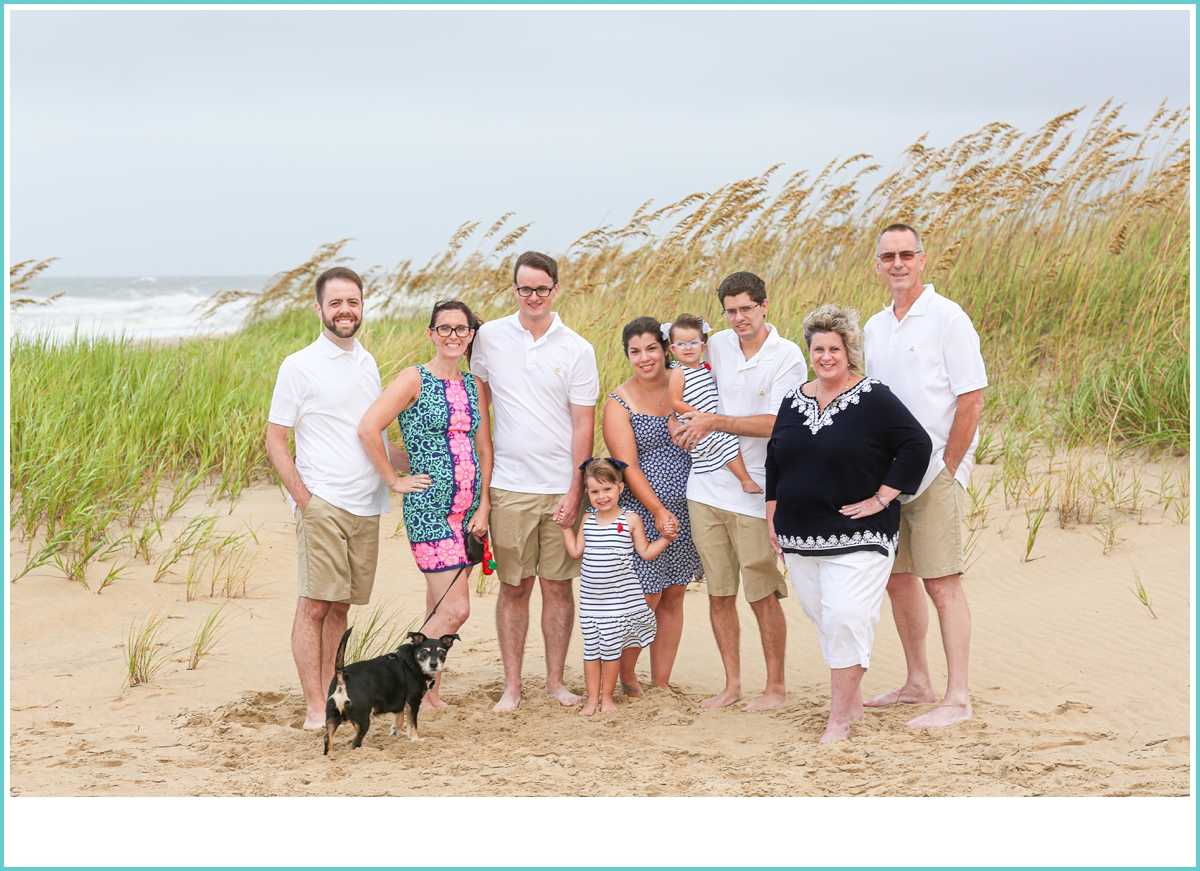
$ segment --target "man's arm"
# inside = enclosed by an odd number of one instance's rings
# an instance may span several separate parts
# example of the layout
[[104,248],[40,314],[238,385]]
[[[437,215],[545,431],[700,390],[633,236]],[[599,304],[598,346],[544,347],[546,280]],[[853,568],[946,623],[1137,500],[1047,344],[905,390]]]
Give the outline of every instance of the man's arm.
[[594,427],[595,407],[570,404],[573,431],[572,438],[572,482],[568,491],[560,501],[553,516],[561,527],[571,527],[577,518],[583,494],[583,478],[578,466],[592,456],[594,451]]
[[389,461],[394,469],[398,472],[405,475],[410,474],[410,456],[406,451],[393,443],[388,439],[386,443]]
[[282,483],[303,513],[311,498],[311,494],[300,477],[293,458],[287,446],[287,439],[290,428],[274,423],[268,423],[266,442],[267,455]]
[[775,415],[763,414],[740,417],[720,414],[695,412],[683,414],[686,423],[678,429],[673,436],[675,444],[690,450],[705,436],[714,431],[719,431],[741,436],[767,438],[771,436],[775,420]]
[[983,407],[983,388],[958,395],[958,402],[947,445],[943,454],[944,465],[953,477],[971,444],[977,430]]

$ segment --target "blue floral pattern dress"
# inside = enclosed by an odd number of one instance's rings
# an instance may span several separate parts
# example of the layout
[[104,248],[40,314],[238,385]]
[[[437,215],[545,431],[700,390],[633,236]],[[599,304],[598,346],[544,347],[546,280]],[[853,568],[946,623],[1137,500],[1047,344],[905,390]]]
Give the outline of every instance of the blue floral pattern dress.
[[406,449],[409,453],[411,474],[430,474],[433,483],[427,490],[403,495],[403,511],[407,534],[419,569],[424,573],[456,569],[470,564],[465,551],[465,531],[478,507],[481,487],[481,474],[473,440],[480,423],[477,385],[473,376],[466,372],[460,380],[444,380],[436,377],[423,366],[417,366],[421,379],[421,390],[417,402],[397,416]]
[[[634,566],[644,593],[648,595],[662,592],[667,586],[682,585],[705,578],[700,558],[692,539],[686,494],[692,459],[688,451],[674,444],[667,424],[668,418],[633,412],[622,398],[613,392],[610,396],[628,411],[638,450],[638,464],[655,494],[667,510],[674,514],[679,523],[679,535],[657,559],[647,562],[634,553]],[[661,537],[651,512],[626,488],[619,500],[621,508],[634,511],[642,518],[648,541],[652,542]]]

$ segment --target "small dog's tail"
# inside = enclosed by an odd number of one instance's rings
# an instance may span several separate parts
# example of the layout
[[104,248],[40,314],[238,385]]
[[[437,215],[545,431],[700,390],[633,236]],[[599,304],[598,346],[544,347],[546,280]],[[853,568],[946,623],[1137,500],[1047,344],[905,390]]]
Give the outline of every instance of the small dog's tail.
[[329,698],[334,704],[339,714],[344,714],[349,702],[344,673],[345,665],[344,661],[347,642],[353,627],[349,627],[343,635],[336,655],[335,666],[335,675]]
[[337,651],[335,663],[335,670],[339,673],[345,670],[344,658],[348,640],[354,627],[350,626],[345,632],[342,637]]

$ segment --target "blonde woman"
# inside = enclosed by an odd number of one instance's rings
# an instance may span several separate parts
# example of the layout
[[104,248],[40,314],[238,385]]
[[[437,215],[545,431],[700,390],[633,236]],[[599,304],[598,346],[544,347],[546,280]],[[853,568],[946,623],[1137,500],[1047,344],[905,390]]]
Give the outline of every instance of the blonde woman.
[[849,738],[851,722],[864,718],[861,683],[867,667],[898,539],[901,506],[893,500],[901,493],[915,493],[927,466],[931,448],[930,437],[904,405],[880,381],[862,376],[862,337],[855,310],[825,304],[804,319],[804,337],[816,377],[791,391],[782,402],[766,451],[766,511],[772,546],[788,565],[790,577],[804,611],[815,624],[824,660],[831,670],[831,711],[822,742]]

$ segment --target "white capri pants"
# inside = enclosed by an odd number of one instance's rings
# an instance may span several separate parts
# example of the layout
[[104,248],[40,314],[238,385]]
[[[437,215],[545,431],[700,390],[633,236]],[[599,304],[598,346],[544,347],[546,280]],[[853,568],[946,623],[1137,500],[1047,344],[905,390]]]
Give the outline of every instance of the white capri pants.
[[858,551],[849,553],[819,557],[785,553],[785,560],[793,586],[804,611],[815,625],[824,661],[832,670],[859,665],[869,669],[871,650],[883,600],[894,559],[894,554],[885,557],[876,551]]

